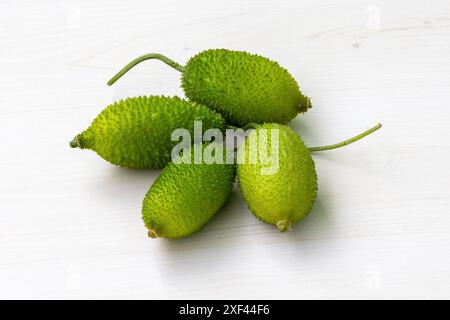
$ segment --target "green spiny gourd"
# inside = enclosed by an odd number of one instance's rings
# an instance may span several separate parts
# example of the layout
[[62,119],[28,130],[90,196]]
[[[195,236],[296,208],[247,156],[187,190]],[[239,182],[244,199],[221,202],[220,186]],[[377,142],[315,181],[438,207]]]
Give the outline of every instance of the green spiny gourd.
[[242,51],[235,51],[223,49],[212,49],[201,52],[194,56],[183,66],[160,54],[151,53],[139,57],[128,64],[109,81],[107,85],[111,85],[135,65],[145,60],[152,59],[159,59],[182,73],[182,88],[189,99],[205,105],[223,114],[229,124],[242,126],[249,123],[275,122],[285,124],[295,117],[299,113],[305,113],[311,106],[310,99],[302,94],[297,83],[287,70],[282,67],[276,62],[264,57]]
[[[219,211],[226,201],[231,191],[235,175],[235,165],[224,160],[220,163],[207,163],[204,158],[200,163],[194,163],[194,152],[189,157],[192,163],[169,163],[152,185],[144,198],[142,212],[143,220],[148,230],[148,235],[153,238],[159,237],[168,238],[181,238],[196,232],[203,226]],[[207,145],[197,145],[204,154],[206,149],[218,144],[212,143]]]
[[317,194],[317,175],[311,153],[339,148],[352,143],[364,137],[381,128],[381,123],[354,137],[333,145],[307,148],[298,134],[285,125],[267,123],[260,125],[256,125],[253,130],[246,138],[244,143],[239,147],[237,171],[239,187],[250,210],[258,218],[270,224],[275,225],[283,232],[287,230],[294,224],[303,219],[311,210]]
[[130,98],[116,102],[108,106],[97,116],[86,130],[76,136],[70,144],[72,148],[90,149],[96,152],[103,158],[113,164],[129,168],[163,168],[171,159],[171,150],[178,143],[171,140],[171,135],[174,130],[180,128],[185,128],[193,135],[195,120],[202,121],[202,131],[210,128],[225,129],[225,122],[221,115],[202,105],[184,100],[177,97],[150,96]]
[[[243,196],[249,208],[255,216],[267,223],[275,225],[282,231],[286,231],[295,223],[303,219],[310,211],[316,198],[317,190],[317,176],[313,160],[309,151],[297,133],[285,125],[275,124],[263,124],[256,127],[248,136],[245,141],[240,147],[239,152],[240,159],[237,169],[239,186]],[[265,157],[274,161],[264,161]],[[273,168],[265,173],[264,169]],[[253,154],[255,161],[250,161]]]

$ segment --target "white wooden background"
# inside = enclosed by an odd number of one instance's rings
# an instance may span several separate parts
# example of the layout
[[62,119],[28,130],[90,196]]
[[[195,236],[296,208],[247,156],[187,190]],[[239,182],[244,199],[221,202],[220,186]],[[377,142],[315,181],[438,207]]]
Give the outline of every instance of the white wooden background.
[[[0,11],[0,298],[377,298],[450,298],[450,4],[449,0],[340,1],[318,0],[147,1],[1,0]],[[291,123],[309,145],[333,143],[382,122],[383,129],[355,145],[314,156],[319,176],[319,198],[310,216],[286,235],[256,220],[248,211],[236,189],[225,208],[200,234],[178,241],[148,239],[140,217],[141,200],[159,171],[133,171],[113,167],[91,152],[70,149],[67,143],[109,103],[123,97],[147,94],[182,95],[179,73],[156,61],[142,64],[111,88],[104,84],[119,67],[141,53],[161,52],[182,63],[200,50],[219,47],[246,50],[273,58],[289,69],[315,104],[313,109]]]

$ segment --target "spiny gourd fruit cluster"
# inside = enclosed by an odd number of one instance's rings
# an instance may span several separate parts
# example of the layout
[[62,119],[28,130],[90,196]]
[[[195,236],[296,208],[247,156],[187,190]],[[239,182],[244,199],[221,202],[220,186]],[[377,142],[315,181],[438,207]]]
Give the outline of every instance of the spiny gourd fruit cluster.
[[[275,226],[283,232],[302,219],[311,211],[317,194],[317,176],[311,152],[323,151],[341,147],[358,140],[380,128],[380,124],[352,138],[333,145],[308,148],[298,134],[285,124],[311,107],[310,99],[302,94],[297,83],[288,71],[275,62],[261,56],[239,51],[217,49],[203,51],[193,57],[183,66],[160,54],[152,53],[141,56],[129,63],[107,83],[111,85],[137,64],[147,59],[159,59],[182,73],[181,81],[187,100],[176,97],[154,96],[128,98],[107,106],[93,121],[87,129],[76,136],[70,143],[72,148],[90,149],[112,164],[134,169],[164,168],[147,193],[143,201],[142,216],[150,237],[181,238],[198,231],[221,209],[230,194],[236,175],[240,190],[249,209],[258,219]],[[212,163],[194,161],[194,153],[188,154],[193,160],[188,163],[171,163],[171,151],[177,143],[171,140],[174,129],[186,128],[192,136],[194,132],[194,121],[202,121],[202,130],[217,129],[224,133],[226,128],[253,128],[238,149],[238,153],[246,159],[264,152],[271,145],[273,137],[270,133],[276,129],[278,140],[278,168],[274,174],[263,174],[267,164],[261,157],[254,157],[255,161]],[[192,146],[203,151],[219,142]],[[266,144],[250,142],[259,140],[264,135]]]

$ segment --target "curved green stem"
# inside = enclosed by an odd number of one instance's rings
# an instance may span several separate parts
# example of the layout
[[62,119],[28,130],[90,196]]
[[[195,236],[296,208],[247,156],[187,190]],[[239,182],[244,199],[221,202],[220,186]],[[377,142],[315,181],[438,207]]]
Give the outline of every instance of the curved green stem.
[[110,86],[113,84],[126,73],[135,66],[140,63],[146,60],[153,59],[157,59],[165,63],[171,67],[181,72],[185,71],[184,70],[184,67],[176,62],[161,54],[155,53],[150,53],[141,56],[133,60],[124,67],[106,83]]
[[382,126],[379,122],[377,125],[367,130],[356,136],[336,144],[325,146],[314,147],[310,147],[308,148],[311,152],[315,152],[329,150],[339,148],[347,145],[357,141],[381,128]]

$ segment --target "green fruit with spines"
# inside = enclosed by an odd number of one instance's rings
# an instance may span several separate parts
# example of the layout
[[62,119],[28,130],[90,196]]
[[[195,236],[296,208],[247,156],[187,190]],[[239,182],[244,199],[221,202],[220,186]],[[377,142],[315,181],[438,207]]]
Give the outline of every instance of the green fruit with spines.
[[112,84],[136,64],[148,59],[157,59],[182,72],[182,88],[189,99],[205,105],[223,114],[229,124],[242,126],[249,123],[255,123],[272,122],[285,124],[295,117],[299,113],[305,113],[311,106],[310,99],[302,94],[297,83],[287,70],[274,61],[264,57],[242,51],[235,51],[223,49],[210,49],[199,53],[191,58],[184,67],[160,54],[149,54],[139,57],[131,62],[115,75],[107,84]]
[[[315,147],[306,147],[300,136],[287,126],[271,123],[260,125],[253,126],[254,130],[247,136],[244,143],[239,147],[237,171],[238,183],[244,199],[252,213],[258,218],[270,224],[275,225],[283,232],[287,230],[294,224],[304,218],[311,210],[317,194],[317,176],[314,163],[310,153],[331,150],[343,147],[360,140],[381,128],[381,123],[353,137],[335,144]],[[278,169],[273,171],[273,164],[269,161],[278,150]],[[278,130],[278,145],[273,142],[272,130]],[[261,158],[261,154],[266,154],[265,158]]]
[[[154,182],[148,191],[143,202],[142,215],[144,223],[148,230],[148,235],[153,238],[181,238],[192,234],[200,229],[222,208],[230,194],[235,176],[235,165],[224,162],[210,164],[203,162],[197,164],[193,161],[189,163],[182,163],[178,164],[171,162],[163,170],[160,175]],[[206,145],[201,145],[203,151]],[[191,159],[195,158],[192,153]]]
[[241,51],[234,51],[221,49],[203,51],[190,59],[185,66],[182,76],[182,86],[187,97],[192,100],[208,106],[223,114],[230,124],[243,125],[252,122],[260,123],[267,122],[287,123],[299,113],[307,111],[310,105],[309,99],[303,96],[295,79],[283,68],[278,63],[261,56]]
[[162,168],[170,162],[172,148],[179,142],[171,140],[171,134],[175,129],[186,128],[193,137],[194,125],[195,120],[202,120],[202,130],[205,131],[210,128],[216,128],[222,131],[226,129],[223,117],[219,114],[202,105],[176,97],[154,96],[143,96],[121,100],[106,107],[93,121],[89,128],[76,136],[70,144],[73,148],[90,149],[94,151],[110,163],[124,167],[137,169],[148,168]]
[[[317,177],[314,162],[308,149],[298,134],[285,125],[268,123],[257,126],[248,136],[245,141],[239,148],[239,157],[245,156],[245,163],[238,163],[237,168],[238,183],[244,199],[252,213],[258,218],[267,223],[277,226],[280,231],[286,231],[293,225],[304,218],[311,210],[317,194]],[[273,166],[275,163],[264,163],[261,156],[269,153],[269,158],[273,155],[278,151],[278,169],[264,175],[264,169]],[[260,139],[264,132],[267,137],[267,143],[266,148]],[[278,130],[278,147],[274,140],[276,136],[272,135],[273,130]],[[253,163],[249,160],[251,155],[258,155]]]

